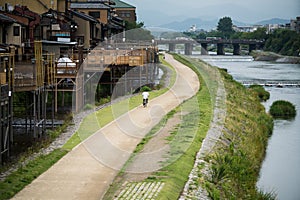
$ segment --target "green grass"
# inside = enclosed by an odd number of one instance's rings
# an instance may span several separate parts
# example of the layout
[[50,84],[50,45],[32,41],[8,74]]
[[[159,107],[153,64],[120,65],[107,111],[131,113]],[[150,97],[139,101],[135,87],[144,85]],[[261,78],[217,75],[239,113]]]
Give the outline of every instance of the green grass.
[[248,88],[253,91],[254,91],[261,101],[265,101],[269,99],[270,97],[270,93],[264,89],[264,87],[260,85],[252,85]]
[[48,169],[62,157],[68,152],[64,150],[55,150],[50,154],[41,156],[34,160],[29,162],[26,166],[21,167],[16,171],[9,175],[4,181],[0,182],[0,198],[1,200],[8,199],[12,197],[18,192],[23,189],[23,188]]
[[[201,146],[203,138],[204,139],[209,128],[213,113],[213,100],[211,93],[215,91],[216,84],[213,80],[209,80],[208,73],[201,73],[198,67],[186,59],[177,55],[174,55],[175,59],[190,67],[197,73],[201,87],[197,94],[192,98],[182,104],[181,106],[185,107],[191,112],[183,117],[179,133],[183,133],[183,135],[176,135],[175,137],[186,137],[190,140],[188,148],[183,145],[184,149],[181,149],[183,140],[175,139],[173,144],[171,144],[171,155],[176,155],[174,157],[170,157],[168,161],[169,165],[154,173],[150,178],[156,177],[156,180],[163,181],[165,185],[156,199],[178,199],[183,188],[188,178],[190,172],[194,165],[195,157]],[[182,156],[176,157],[177,152]],[[196,132],[194,136],[193,132]]]
[[273,126],[272,118],[266,113],[264,108],[260,103],[259,99],[251,92],[240,84],[233,80],[234,79],[223,70],[219,70],[221,71],[227,93],[226,102],[227,100],[227,111],[225,125],[223,132],[222,142],[218,143],[214,154],[210,155],[206,158],[211,164],[212,177],[208,177],[201,183],[207,190],[211,199],[276,199],[274,193],[265,194],[260,191],[257,191],[256,184],[262,162],[264,158],[268,139],[272,132]]

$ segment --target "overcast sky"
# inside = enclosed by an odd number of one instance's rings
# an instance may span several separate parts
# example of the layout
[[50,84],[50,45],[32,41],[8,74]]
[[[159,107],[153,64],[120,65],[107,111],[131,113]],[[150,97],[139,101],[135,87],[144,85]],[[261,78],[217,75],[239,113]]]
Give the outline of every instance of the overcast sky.
[[278,18],[289,19],[296,18],[296,16],[300,16],[300,0],[204,0],[206,1],[200,0],[122,0],[137,7],[138,22],[144,22],[146,26],[152,26],[159,25],[174,21],[182,21],[187,18],[193,18],[198,17],[204,20],[216,19],[220,19],[221,17],[228,16],[234,20],[249,23],[253,23],[264,20],[274,18]]

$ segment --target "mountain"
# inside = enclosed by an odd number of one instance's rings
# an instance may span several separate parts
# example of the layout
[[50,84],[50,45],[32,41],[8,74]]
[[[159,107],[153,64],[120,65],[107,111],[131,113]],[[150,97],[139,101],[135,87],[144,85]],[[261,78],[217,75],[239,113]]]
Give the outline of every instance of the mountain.
[[189,18],[182,21],[173,21],[173,22],[161,25],[158,27],[172,29],[178,31],[185,31],[189,30],[192,25],[197,25],[195,26],[199,29],[209,30],[214,29],[217,25],[218,20],[202,20],[199,18]]
[[254,24],[264,25],[269,24],[283,24],[290,23],[290,20],[277,18],[272,18],[272,19],[260,21]]
[[[201,29],[209,31],[213,29],[216,29],[219,19],[207,20],[203,20],[199,18],[189,18],[182,21],[175,21],[168,23],[160,25],[157,27],[169,29],[180,32],[189,30],[191,26],[196,25],[197,29]],[[277,18],[272,18],[274,19],[265,20],[257,22],[253,24],[246,23],[238,21],[232,19],[234,25],[238,26],[255,25],[277,24],[285,24],[290,22],[290,20],[283,19]]]
[[[197,29],[201,29],[209,31],[209,30],[216,29],[219,19],[207,20],[203,20],[199,18],[189,18],[182,21],[173,21],[173,22],[161,25],[158,27],[170,29],[177,31],[185,31],[189,30],[192,25],[196,25]],[[239,26],[243,26],[247,25],[246,23],[233,20],[233,24]]]

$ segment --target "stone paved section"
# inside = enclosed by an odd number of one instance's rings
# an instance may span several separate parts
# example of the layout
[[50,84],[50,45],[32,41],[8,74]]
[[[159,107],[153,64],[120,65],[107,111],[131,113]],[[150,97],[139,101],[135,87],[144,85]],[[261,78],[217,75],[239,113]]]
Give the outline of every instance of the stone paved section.
[[129,199],[130,200],[134,199],[135,200],[150,200],[155,199],[162,188],[163,188],[164,184],[163,182],[126,182],[125,185],[125,187],[121,192],[115,199],[116,200],[125,200]]

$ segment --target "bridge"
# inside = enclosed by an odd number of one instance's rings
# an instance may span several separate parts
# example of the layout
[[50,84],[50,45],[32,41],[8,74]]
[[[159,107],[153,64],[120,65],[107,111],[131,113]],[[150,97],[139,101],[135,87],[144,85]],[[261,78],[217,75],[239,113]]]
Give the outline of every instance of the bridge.
[[185,48],[185,55],[192,55],[193,46],[199,44],[201,45],[201,54],[203,55],[207,55],[208,53],[207,48],[209,44],[213,44],[217,45],[217,55],[225,55],[224,46],[227,45],[232,45],[233,47],[233,55],[240,55],[241,49],[240,45],[248,45],[249,47],[248,49],[249,53],[253,50],[259,49],[263,47],[265,41],[261,40],[249,39],[223,39],[217,38],[199,39],[195,40],[187,38],[185,39],[165,39],[155,40],[156,44],[164,44],[169,46],[169,51],[171,52],[175,52],[175,48],[176,44],[184,44]]

